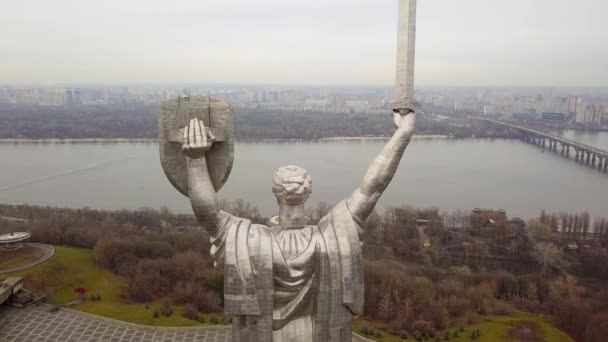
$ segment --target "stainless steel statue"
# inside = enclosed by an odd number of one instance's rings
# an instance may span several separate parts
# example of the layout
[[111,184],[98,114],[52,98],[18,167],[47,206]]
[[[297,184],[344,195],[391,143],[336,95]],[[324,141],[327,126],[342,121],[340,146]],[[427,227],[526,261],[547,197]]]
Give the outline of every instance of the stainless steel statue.
[[[278,168],[272,179],[272,191],[276,197],[280,213],[266,225],[253,224],[247,219],[237,217],[218,209],[217,192],[226,178],[232,163],[231,135],[232,129],[222,124],[232,121],[225,116],[230,110],[227,104],[205,98],[185,98],[175,102],[165,103],[161,109],[161,159],[167,175],[176,188],[189,197],[195,214],[203,227],[211,236],[211,254],[218,267],[224,267],[224,304],[226,313],[233,315],[233,341],[300,341],[305,342],[352,341],[352,317],[362,313],[364,288],[360,235],[362,234],[361,224],[368,216],[393,177],[413,133],[415,114],[409,109],[393,110],[393,119],[398,128],[371,165],[359,187],[346,199],[338,204],[316,226],[306,225],[305,204],[312,190],[311,175],[303,168],[293,165]],[[171,122],[187,120],[187,124],[177,129]],[[215,147],[225,154],[210,158]]]
[[283,166],[274,173],[272,186],[279,208],[279,215],[265,225],[254,224],[247,219],[236,217],[218,208],[217,192],[227,180],[233,161],[232,116],[229,104],[205,97],[185,98],[162,104],[160,113],[161,163],[169,180],[180,192],[189,197],[195,214],[203,227],[211,236],[211,254],[217,267],[224,267],[224,304],[226,313],[233,314],[233,342],[321,342],[352,341],[352,317],[362,313],[364,301],[364,286],[361,247],[362,222],[366,220],[393,177],[412,135],[418,103],[413,99],[414,51],[416,0],[400,0],[397,72],[395,99],[387,104],[391,110],[397,129],[386,145],[370,166],[361,184],[350,197],[340,202],[315,226],[307,224],[304,205],[312,190],[312,176],[303,168],[293,165]]

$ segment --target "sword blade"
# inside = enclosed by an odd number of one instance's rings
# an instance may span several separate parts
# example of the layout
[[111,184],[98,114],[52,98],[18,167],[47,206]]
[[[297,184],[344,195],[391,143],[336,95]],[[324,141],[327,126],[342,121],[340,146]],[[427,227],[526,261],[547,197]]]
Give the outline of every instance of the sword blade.
[[416,14],[417,0],[399,0],[398,19],[397,54],[396,67],[396,79],[394,95],[394,104],[400,103],[404,105],[413,101],[415,61],[416,20]]

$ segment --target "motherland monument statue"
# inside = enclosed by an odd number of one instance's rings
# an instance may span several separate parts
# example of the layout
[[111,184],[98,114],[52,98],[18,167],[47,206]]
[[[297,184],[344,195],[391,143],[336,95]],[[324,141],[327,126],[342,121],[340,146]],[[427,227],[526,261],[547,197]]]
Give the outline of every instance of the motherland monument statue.
[[279,214],[263,226],[219,210],[217,194],[228,178],[233,162],[233,139],[232,112],[229,104],[209,97],[183,97],[161,104],[159,121],[161,163],[168,178],[177,190],[189,198],[194,212],[201,225],[211,236],[211,254],[216,266],[224,269],[224,310],[232,316],[233,341],[280,342],[315,342],[352,341],[352,321],[354,316],[362,314],[364,302],[364,285],[361,243],[362,225],[391,181],[413,134],[416,104],[412,98],[416,0],[400,0],[397,73],[395,100],[389,103],[396,129],[380,153],[372,163],[359,186],[350,196],[339,203],[316,225],[308,225],[304,205],[312,190],[312,178],[308,171],[296,165],[289,165],[278,168],[272,178],[272,189],[279,207]]

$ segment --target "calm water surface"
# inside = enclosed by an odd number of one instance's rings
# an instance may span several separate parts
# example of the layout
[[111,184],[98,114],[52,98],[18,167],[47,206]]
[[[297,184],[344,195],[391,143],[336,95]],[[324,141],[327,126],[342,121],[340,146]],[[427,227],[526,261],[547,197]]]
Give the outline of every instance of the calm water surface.
[[[415,140],[408,148],[400,168],[391,185],[380,201],[382,206],[404,204],[425,207],[435,206],[445,209],[484,207],[505,208],[510,216],[534,217],[543,208],[553,211],[566,210],[588,210],[594,215],[608,215],[608,175],[515,140],[438,140]],[[148,143],[40,144],[6,144],[0,144],[0,202],[5,203],[112,209],[170,206],[175,212],[190,212],[189,201],[169,185],[160,167],[157,144]],[[349,195],[359,184],[368,166],[384,145],[384,141],[335,141],[337,142],[237,143],[234,168],[227,185],[220,191],[220,198],[231,199],[242,198],[256,204],[265,215],[275,214],[277,208],[271,189],[271,173],[279,166],[295,163],[310,170],[314,179],[311,204],[321,201],[336,203]],[[587,135],[565,132],[580,141],[608,149],[608,134]]]
[[604,132],[589,132],[570,130],[566,130],[557,133],[566,138],[573,140],[608,151],[608,133]]

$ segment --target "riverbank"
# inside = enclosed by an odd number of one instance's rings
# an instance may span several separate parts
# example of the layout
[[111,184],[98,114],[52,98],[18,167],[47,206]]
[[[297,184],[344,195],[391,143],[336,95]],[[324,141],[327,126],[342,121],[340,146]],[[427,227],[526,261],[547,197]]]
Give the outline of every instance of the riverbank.
[[8,139],[0,139],[0,143],[55,143],[59,144],[80,143],[128,143],[151,142],[158,142],[158,139],[136,138],[67,138],[65,139],[53,138],[33,139],[25,138],[12,138]]
[[[84,143],[157,143],[160,139],[138,138],[72,138],[60,139],[56,138],[40,139],[18,138],[12,139],[0,139],[0,143],[17,143],[38,144],[42,143],[61,144]],[[302,141],[333,141],[356,140],[385,140],[389,138],[388,136],[343,136],[341,137],[334,137],[315,139],[252,139],[236,140],[240,142],[279,142]],[[448,135],[432,134],[423,134],[421,135],[414,135],[412,139],[445,139],[450,137]]]
[[[370,136],[364,137],[352,136],[344,136],[340,137],[335,137],[318,139],[321,141],[335,141],[356,140],[385,140],[391,138],[387,136]],[[433,134],[423,134],[419,135],[413,135],[411,139],[446,139],[451,137],[447,135]]]

